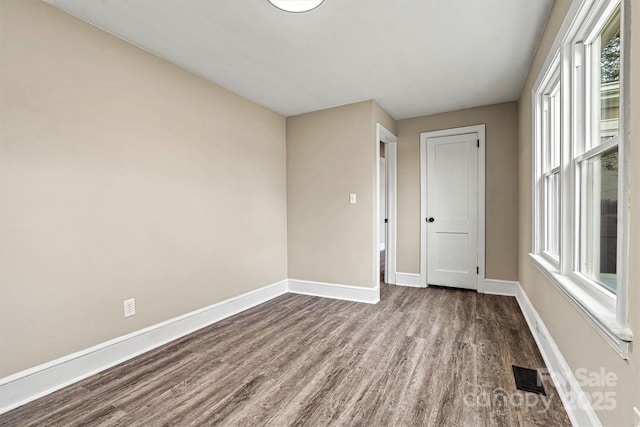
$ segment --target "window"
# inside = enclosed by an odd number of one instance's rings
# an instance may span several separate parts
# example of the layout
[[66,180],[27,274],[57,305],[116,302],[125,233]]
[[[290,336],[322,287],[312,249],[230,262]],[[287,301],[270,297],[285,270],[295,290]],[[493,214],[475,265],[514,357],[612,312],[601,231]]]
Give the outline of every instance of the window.
[[618,196],[618,151],[620,128],[619,106],[620,102],[620,9],[619,5],[602,27],[596,27],[594,33],[585,44],[586,62],[587,66],[584,71],[587,82],[585,124],[588,131],[583,141],[576,141],[576,160],[578,172],[577,184],[580,197],[579,214],[580,231],[579,236],[579,261],[578,270],[589,280],[615,294],[617,287],[617,218]]
[[560,240],[560,130],[561,123],[559,69],[554,69],[548,89],[542,94],[540,103],[541,111],[539,112],[541,120],[541,163],[542,197],[540,207],[541,211],[541,222],[542,232],[541,249],[553,262],[557,263],[559,258]]
[[580,176],[580,250],[580,258],[579,271],[596,284],[615,294],[617,285],[617,222],[618,192],[618,153],[617,147],[595,155],[579,162]]
[[584,0],[569,13],[554,47],[534,87],[534,169],[534,220],[532,258],[537,266],[620,354],[626,359],[631,333],[627,325],[626,278],[626,233],[627,205],[624,199],[626,184],[624,170],[626,142],[624,138],[625,61],[623,48],[625,40],[624,5],[618,0]]

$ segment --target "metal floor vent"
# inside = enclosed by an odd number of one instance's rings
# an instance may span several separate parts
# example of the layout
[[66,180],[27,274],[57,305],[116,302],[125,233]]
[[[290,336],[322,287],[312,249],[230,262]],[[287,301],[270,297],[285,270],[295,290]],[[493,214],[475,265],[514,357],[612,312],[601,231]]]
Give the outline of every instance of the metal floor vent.
[[512,365],[515,381],[517,389],[533,393],[539,394],[546,395],[542,382],[537,370]]

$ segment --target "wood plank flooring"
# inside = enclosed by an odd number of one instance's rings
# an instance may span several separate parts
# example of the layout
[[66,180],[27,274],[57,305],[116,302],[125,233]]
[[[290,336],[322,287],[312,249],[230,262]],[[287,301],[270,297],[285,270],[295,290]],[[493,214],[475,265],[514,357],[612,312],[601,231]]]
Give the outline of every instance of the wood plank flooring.
[[375,305],[288,294],[251,309],[0,416],[1,426],[119,426],[192,425],[255,426],[321,425],[356,426],[570,426],[554,386],[546,378],[544,384],[548,396],[545,401],[537,395],[516,390],[510,365],[544,369],[544,364],[515,299],[466,291],[432,287],[421,289],[382,285],[380,303]]

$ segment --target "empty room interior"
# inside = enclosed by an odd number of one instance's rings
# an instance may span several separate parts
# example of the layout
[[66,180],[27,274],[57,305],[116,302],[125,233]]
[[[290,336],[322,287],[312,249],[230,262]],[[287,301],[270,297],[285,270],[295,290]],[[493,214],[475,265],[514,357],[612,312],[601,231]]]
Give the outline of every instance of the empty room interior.
[[640,427],[640,213],[640,3],[635,0],[256,0],[236,1],[0,0],[0,426],[136,425],[599,426]]

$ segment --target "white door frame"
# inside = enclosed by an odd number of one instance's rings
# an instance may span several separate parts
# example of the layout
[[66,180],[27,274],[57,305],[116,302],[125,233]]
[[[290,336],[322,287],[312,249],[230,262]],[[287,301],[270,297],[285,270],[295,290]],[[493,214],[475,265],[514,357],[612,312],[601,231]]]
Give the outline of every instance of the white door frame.
[[472,133],[477,133],[479,142],[478,153],[478,210],[477,214],[478,222],[478,264],[479,268],[478,277],[478,292],[484,292],[485,272],[485,124],[476,125],[442,130],[426,132],[420,133],[420,195],[421,199],[420,218],[421,223],[420,230],[420,281],[422,287],[427,287],[428,282],[427,277],[427,225],[426,221],[427,215],[427,139],[435,137],[450,136]]
[[396,284],[396,267],[397,225],[396,214],[397,198],[397,136],[383,126],[379,123],[376,124],[376,156],[375,160],[376,168],[376,184],[375,191],[376,197],[375,210],[374,239],[374,259],[375,281],[377,288],[380,288],[380,252],[379,247],[380,237],[380,222],[382,219],[380,215],[380,143],[385,143],[386,175],[386,190],[387,216],[388,220],[387,227],[387,236],[385,248],[386,253],[385,266],[385,275],[387,283],[392,284]]

